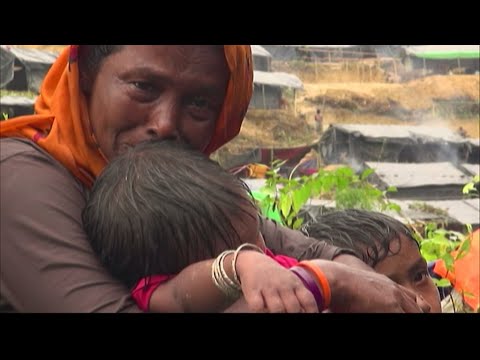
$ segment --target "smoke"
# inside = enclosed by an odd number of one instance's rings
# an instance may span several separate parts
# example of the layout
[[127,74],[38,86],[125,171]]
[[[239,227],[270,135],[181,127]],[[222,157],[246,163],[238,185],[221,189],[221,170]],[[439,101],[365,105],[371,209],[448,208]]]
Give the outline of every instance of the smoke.
[[357,174],[361,172],[362,172],[364,167],[362,162],[358,161],[356,157],[349,157],[348,159],[347,157],[347,162],[348,166],[352,168]]
[[455,164],[461,163],[467,160],[470,148],[466,139],[466,131],[461,127],[453,129],[450,122],[431,111],[429,114],[415,113],[412,119],[418,127],[418,134],[413,135],[421,147],[429,150],[423,154],[415,154],[419,157],[418,162],[451,162]]

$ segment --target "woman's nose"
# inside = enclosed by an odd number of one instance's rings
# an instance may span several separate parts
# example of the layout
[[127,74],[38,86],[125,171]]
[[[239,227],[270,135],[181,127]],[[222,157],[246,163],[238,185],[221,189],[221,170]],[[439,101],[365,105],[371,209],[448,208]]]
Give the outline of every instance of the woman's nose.
[[150,139],[171,139],[175,140],[179,138],[179,125],[180,121],[176,107],[174,104],[167,103],[159,106],[151,115],[148,121],[147,126],[147,133]]

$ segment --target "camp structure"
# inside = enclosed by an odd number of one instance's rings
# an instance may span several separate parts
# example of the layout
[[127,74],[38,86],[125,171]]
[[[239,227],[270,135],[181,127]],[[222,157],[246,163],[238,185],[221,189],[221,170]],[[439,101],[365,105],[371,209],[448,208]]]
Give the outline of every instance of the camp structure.
[[286,107],[287,101],[283,93],[284,89],[293,89],[294,97],[294,102],[293,106],[295,111],[295,103],[296,91],[303,88],[303,82],[295,75],[282,72],[272,72],[271,63],[272,58],[271,54],[260,45],[251,45],[254,64],[254,90],[250,105],[250,109],[281,109]]
[[10,50],[15,57],[14,66],[14,76],[11,82],[8,83],[6,88],[9,90],[22,91],[30,91],[35,93],[39,92],[40,87],[45,75],[57,57],[57,54],[52,52],[35,49],[11,47]]
[[14,67],[15,55],[6,47],[2,45],[0,48],[0,88],[3,88],[9,83],[13,80],[14,74]]
[[437,200],[444,200],[463,199],[463,194],[462,190],[465,184],[471,181],[471,175],[461,166],[457,166],[452,163],[446,162],[424,163],[413,164],[377,162],[364,162],[365,169],[371,169],[375,172],[369,176],[369,181],[379,186],[379,188],[385,190],[390,187],[394,187],[398,190],[387,194],[390,198],[400,199]]
[[332,124],[321,137],[319,146],[321,155],[326,164],[335,164],[340,163],[349,164],[353,162],[360,163],[364,161],[369,161],[401,163],[417,163],[451,161],[455,163],[464,162],[470,162],[475,151],[474,143],[462,137],[448,128],[423,126],[381,125]]
[[402,61],[407,71],[423,70],[423,75],[434,74],[446,74],[450,73],[473,74],[479,71],[480,53],[480,45],[424,45],[420,46],[411,46],[405,47],[402,53]]

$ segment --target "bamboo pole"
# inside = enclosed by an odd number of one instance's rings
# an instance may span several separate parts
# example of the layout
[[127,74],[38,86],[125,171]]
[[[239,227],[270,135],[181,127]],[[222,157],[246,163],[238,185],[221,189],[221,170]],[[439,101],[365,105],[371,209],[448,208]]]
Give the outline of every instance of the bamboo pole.
[[266,109],[267,109],[266,104],[265,91],[265,87],[262,83],[262,92],[263,104],[263,108]]
[[296,89],[294,89],[294,94],[293,92],[294,96],[294,115],[296,118],[297,114],[296,101]]

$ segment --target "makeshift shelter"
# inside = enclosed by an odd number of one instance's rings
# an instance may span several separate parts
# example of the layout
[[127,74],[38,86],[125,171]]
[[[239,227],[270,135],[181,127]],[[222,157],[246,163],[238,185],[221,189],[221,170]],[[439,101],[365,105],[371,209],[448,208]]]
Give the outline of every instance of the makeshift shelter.
[[38,93],[44,77],[46,73],[56,59],[58,55],[51,52],[34,49],[21,48],[11,47],[10,51],[12,52],[15,57],[15,71],[13,80],[7,85],[7,89],[19,91],[30,91]]
[[264,71],[268,72],[272,71],[271,65],[272,55],[265,49],[262,46],[258,45],[251,45],[252,54],[254,66],[254,69],[258,71]]
[[343,61],[347,59],[351,60],[355,59],[374,58],[378,56],[372,45],[297,45],[296,49],[298,56],[306,60],[314,59],[316,61],[334,62]]
[[0,46],[0,88],[4,88],[7,84],[13,80],[14,74],[14,67],[15,55],[9,50],[5,46]]
[[2,96],[0,99],[0,115],[7,114],[8,118],[12,118],[18,116],[26,115],[30,115],[34,113],[34,107],[35,99],[22,96]]
[[326,164],[339,163],[352,164],[352,162],[377,161],[408,163],[415,163],[449,161],[456,163],[461,162],[468,162],[474,149],[471,142],[447,128],[439,127],[391,125],[367,125],[345,124],[333,124],[325,131],[320,140],[320,152]]
[[480,57],[480,45],[424,45],[420,46],[413,46],[405,47],[401,57],[407,71],[422,70],[424,75],[431,74],[447,74],[450,72],[472,74],[479,71]]
[[476,164],[480,164],[480,139],[478,138],[468,138],[467,140],[469,144],[470,148],[470,149],[467,161],[469,163]]
[[290,88],[294,90],[294,100],[296,95],[296,91],[303,88],[303,83],[298,77],[292,74],[277,72],[254,71],[254,91],[250,105],[251,108],[258,109],[281,109],[284,105],[285,101],[282,95],[283,89]]
[[462,190],[465,184],[471,180],[471,175],[462,168],[448,162],[443,162],[412,164],[389,163],[383,162],[365,162],[364,168],[373,169],[374,173],[370,175],[369,180],[383,189],[393,186],[397,188],[397,192],[388,193],[389,197],[397,199],[441,200],[462,199],[463,195]]
[[298,45],[263,45],[261,46],[271,54],[273,59],[276,60],[289,61],[294,60],[298,57],[296,49]]

